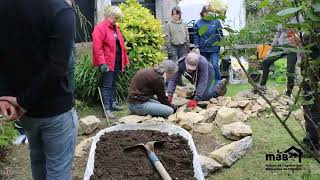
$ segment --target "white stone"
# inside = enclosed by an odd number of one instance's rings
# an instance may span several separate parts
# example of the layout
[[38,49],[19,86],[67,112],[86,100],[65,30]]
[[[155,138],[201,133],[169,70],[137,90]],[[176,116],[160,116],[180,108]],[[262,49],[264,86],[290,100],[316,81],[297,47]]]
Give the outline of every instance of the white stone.
[[75,157],[80,157],[84,155],[85,154],[85,150],[87,150],[92,142],[93,137],[92,139],[92,137],[82,140],[76,147],[75,150]]
[[165,119],[162,117],[153,117],[150,119],[145,121],[148,122],[165,122]]
[[172,101],[172,105],[174,105],[178,107],[180,107],[188,103],[189,100],[184,98],[174,96]]
[[248,100],[241,100],[243,101],[239,101],[237,102],[239,107],[244,108],[251,102]]
[[244,137],[252,135],[252,131],[250,126],[246,125],[242,122],[234,122],[236,123],[227,124],[222,126],[221,130],[223,135],[227,138],[233,140],[238,140]]
[[199,154],[198,159],[200,163],[205,177],[207,177],[215,171],[223,167],[222,166],[222,165],[218,163],[218,162],[213,159],[212,158],[200,155]]
[[217,111],[217,108],[208,108],[208,109],[200,111],[199,114],[203,116],[204,118],[202,122],[209,123],[213,122],[217,113],[218,109]]
[[295,119],[296,119],[302,122],[302,121],[306,120],[304,118],[304,112],[300,109],[291,113],[293,114],[293,115]]
[[252,140],[251,136],[248,136],[238,141],[233,142],[221,148],[210,153],[210,157],[211,157],[221,164],[225,167],[229,167],[246,154],[252,146]]
[[96,116],[90,115],[92,116],[88,116],[84,118],[80,119],[80,134],[89,134],[93,132],[99,125],[100,121],[101,122]]
[[140,123],[144,121],[146,121],[152,118],[151,116],[144,116],[132,115],[128,115],[130,116],[126,116],[119,119],[118,122],[126,124],[135,124]]
[[189,131],[191,131],[193,127],[193,124],[191,122],[187,121],[183,120],[185,121],[180,121],[179,123],[180,127],[181,127],[186,130]]
[[233,108],[223,107],[219,109],[216,116],[215,120],[218,126],[220,127],[225,124],[229,124],[235,122],[241,121],[241,117],[237,117],[236,109]]
[[210,102],[214,104],[218,104],[219,103],[217,99],[216,98],[212,98],[211,97]]
[[174,123],[179,123],[180,119],[178,117],[178,113],[174,113],[176,114],[173,114],[168,117],[168,121]]
[[193,112],[182,113],[180,112],[182,114],[178,114],[178,118],[182,121],[186,121],[191,123],[192,124],[198,123],[202,121],[204,118],[201,114]]
[[207,134],[212,133],[213,129],[213,124],[211,123],[197,123],[199,124],[194,124],[193,131],[199,133],[203,134]]

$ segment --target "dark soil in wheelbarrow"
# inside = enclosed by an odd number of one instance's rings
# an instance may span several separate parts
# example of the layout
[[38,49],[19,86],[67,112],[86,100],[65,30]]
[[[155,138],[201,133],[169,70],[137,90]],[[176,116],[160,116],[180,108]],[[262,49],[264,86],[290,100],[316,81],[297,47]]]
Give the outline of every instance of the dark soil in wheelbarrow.
[[136,180],[161,180],[160,176],[149,160],[145,149],[141,148],[141,147],[126,149],[128,147],[133,146],[139,143],[146,143],[152,141],[166,141],[158,145],[156,143],[155,152],[161,162],[173,180],[187,180],[194,179],[193,160],[193,154],[188,145],[188,141],[182,137],[177,135],[169,135],[166,133],[162,133],[158,131],[146,130],[129,130],[127,131],[120,131],[110,132],[103,135],[97,143],[94,167],[94,173],[91,177],[92,180],[102,179],[105,180],[125,179]]

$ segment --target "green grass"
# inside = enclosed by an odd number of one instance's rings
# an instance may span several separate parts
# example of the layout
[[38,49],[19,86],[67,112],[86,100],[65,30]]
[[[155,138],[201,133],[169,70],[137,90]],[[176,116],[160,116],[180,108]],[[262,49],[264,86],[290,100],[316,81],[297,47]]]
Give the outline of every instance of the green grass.
[[[253,133],[253,147],[246,155],[229,168],[224,168],[215,173],[208,178],[210,180],[216,179],[227,180],[231,179],[242,180],[254,179],[271,180],[303,179],[310,180],[320,180],[320,165],[314,160],[310,158],[303,158],[302,161],[303,170],[294,172],[290,171],[273,171],[273,172],[265,170],[265,166],[268,164],[282,164],[277,162],[271,163],[265,161],[265,153],[275,153],[278,151],[283,151],[292,146],[299,147],[291,138],[287,132],[275,117],[266,118],[263,116],[247,120],[247,123],[251,126]],[[251,89],[251,85],[247,84],[240,84],[238,85],[228,85],[228,89],[227,96],[233,96],[241,91]],[[288,123],[290,128],[299,139],[302,139],[305,134],[298,123],[293,118],[289,118]],[[278,84],[273,81],[269,81],[267,86],[282,92],[285,90],[285,84]],[[225,143],[231,142],[227,140],[217,131],[216,137],[219,141]]]
[[[209,179],[251,179],[279,179],[283,180],[288,179],[302,179],[303,174],[307,174],[311,171],[313,176],[318,175],[316,179],[320,178],[320,166],[312,159],[303,158],[302,161],[303,170],[294,172],[288,171],[275,171],[273,172],[265,170],[266,164],[283,164],[275,162],[271,163],[265,161],[265,153],[276,153],[277,150],[282,151],[292,146],[298,146],[291,138],[285,130],[280,124],[277,119],[273,117],[274,118],[261,118],[249,119],[247,123],[251,126],[253,133],[253,147],[243,158],[238,161],[230,168],[223,169],[213,174]],[[298,135],[299,139],[302,139],[304,133],[301,129],[296,121],[291,118],[288,122],[290,127],[296,135]]]
[[[228,84],[227,87],[227,91],[226,96],[234,96],[238,94],[239,92],[252,89],[254,88],[249,83],[247,84]],[[280,93],[284,93],[283,92],[286,87],[285,86],[285,84],[277,83],[276,81],[272,80],[268,80],[267,85],[267,87],[271,87],[271,88],[276,90],[280,92]]]
[[[253,133],[253,147],[244,157],[239,160],[230,168],[224,168],[211,175],[208,179],[211,180],[261,180],[280,180],[295,179],[316,180],[320,180],[320,165],[310,158],[303,158],[302,161],[303,170],[294,172],[288,171],[278,171],[271,172],[264,169],[267,164],[275,164],[270,162],[265,162],[265,153],[276,153],[277,150],[282,151],[292,146],[299,147],[291,138],[275,117],[266,118],[263,116],[259,118],[248,119],[247,123],[251,126]],[[95,105],[92,105],[88,108],[81,109],[78,116],[82,117],[93,114],[99,116],[103,113],[99,103]],[[246,90],[251,89],[251,85],[247,84],[231,85],[229,83],[228,88],[227,96],[234,96],[239,92]],[[294,119],[290,118],[288,121],[290,127],[300,140],[304,137],[304,133],[299,124]],[[270,79],[267,86],[277,90],[282,93],[285,88],[285,84],[278,84]],[[214,131],[215,136],[220,143],[227,144],[233,141],[225,139],[221,134],[220,131],[217,127]],[[127,104],[124,104],[125,110],[115,113],[119,117],[128,115]],[[102,118],[103,127],[108,127],[108,122]],[[309,178],[303,178],[303,176],[309,176]]]

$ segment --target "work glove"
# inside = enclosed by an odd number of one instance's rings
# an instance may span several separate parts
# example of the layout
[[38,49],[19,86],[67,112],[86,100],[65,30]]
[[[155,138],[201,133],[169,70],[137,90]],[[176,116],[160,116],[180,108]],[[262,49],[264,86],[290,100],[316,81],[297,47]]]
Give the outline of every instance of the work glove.
[[167,99],[170,104],[172,103],[172,98],[174,97],[170,96],[167,96]]
[[225,49],[222,45],[220,48],[220,52],[222,55],[225,51]]
[[189,108],[193,110],[197,105],[198,101],[197,103],[197,100],[193,99],[194,100],[190,100],[187,104],[187,108]]
[[200,55],[200,50],[198,48],[194,48],[190,51]]
[[107,64],[103,64],[100,66],[100,70],[102,73],[107,72],[110,70]]

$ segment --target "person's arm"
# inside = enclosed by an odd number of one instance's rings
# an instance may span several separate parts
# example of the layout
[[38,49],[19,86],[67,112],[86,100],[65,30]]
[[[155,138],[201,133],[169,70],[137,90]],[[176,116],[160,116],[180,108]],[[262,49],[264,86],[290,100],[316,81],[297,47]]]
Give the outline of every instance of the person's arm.
[[177,85],[179,81],[182,76],[183,70],[182,71],[179,67],[179,69],[174,75],[170,81],[169,80],[167,91],[168,96],[173,96],[174,93]]
[[209,83],[213,83],[212,82],[208,82],[208,63],[201,63],[198,70],[198,77],[197,81],[196,90],[195,94],[194,99],[198,101],[202,98],[209,84]]
[[104,30],[100,28],[103,26],[96,26],[92,34],[93,58],[93,63],[95,66],[99,66],[103,64],[105,64],[105,59],[103,45],[103,41],[105,34]]
[[75,16],[74,11],[70,8],[64,8],[55,14],[54,18],[52,21],[52,27],[48,35],[48,55],[46,61],[46,66],[42,69],[38,69],[42,73],[38,76],[34,76],[33,82],[30,86],[24,93],[17,97],[17,101],[20,106],[26,110],[30,109],[36,102],[41,101],[46,101],[43,98],[45,87],[50,87],[51,84],[58,84],[63,81],[64,81],[67,75],[68,65],[70,54],[71,54],[72,44],[74,40],[75,30]]
[[199,48],[200,44],[199,29],[199,25],[198,27],[197,22],[194,27],[194,46],[195,48]]
[[158,101],[162,104],[170,106],[170,103],[169,103],[165,93],[164,82],[164,80],[160,78],[159,78],[155,80],[155,82],[154,86],[153,86],[156,93],[156,95],[158,99]]
[[171,43],[170,40],[171,42],[171,34],[169,25],[169,21],[165,26],[164,28],[165,38],[165,44],[167,48],[170,47]]
[[187,46],[189,47],[190,43],[189,35],[188,28],[186,24],[184,24],[185,27],[186,39]]

